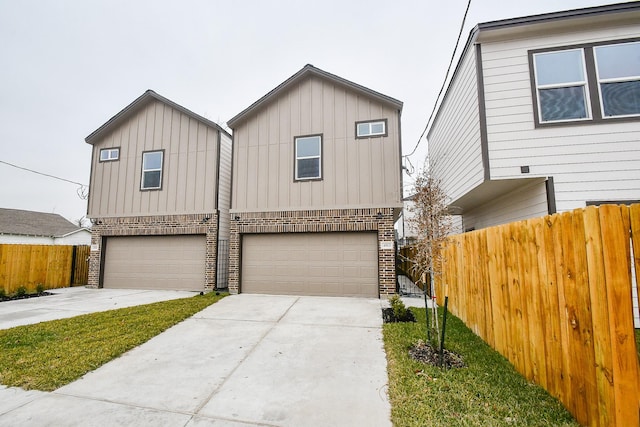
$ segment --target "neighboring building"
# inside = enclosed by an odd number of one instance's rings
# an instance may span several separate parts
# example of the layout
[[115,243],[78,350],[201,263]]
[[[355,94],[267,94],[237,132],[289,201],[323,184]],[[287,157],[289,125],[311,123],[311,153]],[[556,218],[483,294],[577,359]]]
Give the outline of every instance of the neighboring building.
[[412,221],[415,216],[414,212],[412,210],[415,204],[413,200],[414,196],[412,195],[402,199],[403,204],[403,208],[399,218],[395,225],[396,231],[396,239],[399,247],[409,246],[414,243],[418,235],[416,225]]
[[46,213],[22,210],[0,208],[0,244],[60,245],[89,245],[91,241],[91,232],[86,228],[78,227],[61,216],[54,213]]
[[231,292],[379,297],[396,291],[394,240],[394,224],[402,207],[400,119],[402,102],[314,67],[309,64],[228,122],[234,133],[229,288]]
[[88,212],[93,224],[89,284],[101,287],[155,289],[180,289],[202,291],[225,287],[229,228],[228,214],[230,190],[231,136],[220,126],[149,90],[87,137],[85,141],[93,146]]
[[626,203],[640,200],[640,2],[631,2],[478,24],[471,33],[428,136],[430,163],[454,206],[462,211],[464,230],[477,229],[605,202]]

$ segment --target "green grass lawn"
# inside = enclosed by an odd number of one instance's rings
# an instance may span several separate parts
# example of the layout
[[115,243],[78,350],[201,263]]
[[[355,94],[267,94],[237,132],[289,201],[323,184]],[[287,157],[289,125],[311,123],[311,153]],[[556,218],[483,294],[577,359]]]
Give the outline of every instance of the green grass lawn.
[[443,370],[415,361],[408,356],[408,349],[419,339],[425,339],[425,310],[412,308],[418,323],[390,323],[383,326],[384,343],[388,361],[389,392],[392,409],[392,419],[394,426],[515,426],[577,426],[571,415],[558,400],[552,397],[542,388],[526,381],[503,356],[493,350],[453,315],[448,315],[447,324],[446,348],[461,355],[468,367],[459,369]]
[[51,391],[71,382],[139,345],[226,296],[209,293],[204,295],[91,314],[70,318],[17,327],[0,331],[0,384],[38,390]]

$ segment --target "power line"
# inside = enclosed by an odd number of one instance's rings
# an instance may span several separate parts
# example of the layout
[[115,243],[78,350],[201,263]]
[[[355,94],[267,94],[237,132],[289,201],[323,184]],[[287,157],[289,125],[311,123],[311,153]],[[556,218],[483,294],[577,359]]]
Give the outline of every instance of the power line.
[[87,187],[87,185],[74,181],[63,178],[49,174],[41,172],[24,167],[13,164],[2,160],[0,160],[0,163],[5,164],[12,167],[30,172],[40,175],[52,178],[70,183],[78,185],[83,187]]
[[403,156],[408,157],[413,155],[419,146],[421,141],[430,125],[437,106],[444,89],[457,51],[464,27],[466,20],[467,15],[471,4],[471,0],[468,0],[465,12],[462,20],[457,39],[445,76],[444,80],[441,87],[426,125],[422,133],[415,146],[410,154]]

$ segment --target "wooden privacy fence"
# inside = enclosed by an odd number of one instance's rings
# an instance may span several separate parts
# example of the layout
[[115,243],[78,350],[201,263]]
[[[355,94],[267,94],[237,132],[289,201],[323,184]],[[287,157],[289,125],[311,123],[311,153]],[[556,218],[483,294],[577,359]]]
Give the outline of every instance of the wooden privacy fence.
[[437,296],[449,295],[449,309],[488,343],[507,358],[526,378],[541,385],[564,404],[581,424],[595,426],[639,426],[640,378],[633,323],[630,240],[635,254],[635,271],[640,273],[640,204],[630,206],[603,205],[490,228],[454,236],[446,250],[443,275],[437,285]]
[[47,289],[65,287],[76,284],[88,284],[88,261],[90,246],[29,245],[15,244],[1,244],[0,249],[0,285],[8,295],[14,293],[18,287],[23,286],[33,292],[38,284],[42,284]]

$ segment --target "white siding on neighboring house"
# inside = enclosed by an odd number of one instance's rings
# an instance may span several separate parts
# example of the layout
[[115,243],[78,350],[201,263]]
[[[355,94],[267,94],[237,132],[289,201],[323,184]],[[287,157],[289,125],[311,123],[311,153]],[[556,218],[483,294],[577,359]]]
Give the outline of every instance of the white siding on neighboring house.
[[229,226],[230,216],[229,211],[230,203],[231,181],[231,164],[232,142],[231,138],[226,135],[221,133],[220,160],[220,168],[219,175],[220,185],[218,190],[219,220],[218,240],[229,240]]
[[490,201],[467,212],[465,212],[462,226],[464,230],[475,229],[479,229],[526,219],[544,216],[548,214],[546,190],[544,179],[539,182],[535,182],[512,192]]
[[40,245],[90,245],[91,239],[90,231],[86,230],[80,230],[65,236],[59,237],[35,236],[4,234],[0,234],[0,244],[17,244]]
[[221,133],[220,158],[220,163],[218,197],[219,216],[218,233],[218,246],[217,279],[216,283],[218,288],[226,288],[228,284],[229,258],[230,220],[230,215],[229,211],[230,207],[231,189],[231,173],[232,139],[225,134]]
[[54,240],[52,237],[36,236],[10,235],[12,234],[0,234],[0,244],[17,244],[40,245],[54,245]]
[[448,197],[455,200],[484,181],[484,171],[482,159],[475,51],[472,47],[467,52],[450,87],[450,91],[443,101],[438,114],[428,135],[429,145],[429,162],[435,176],[442,180],[444,190]]
[[[640,23],[609,28],[591,28],[559,34],[528,35],[499,42],[483,42],[482,54],[486,104],[487,126],[491,179],[503,179],[541,176],[554,176],[556,207],[559,212],[585,206],[585,202],[591,200],[614,200],[639,199],[640,189],[640,122],[612,123],[601,123],[535,128],[528,56],[528,50],[576,45],[580,44],[640,37]],[[529,166],[530,174],[521,174],[520,166]]]
[[54,239],[54,244],[57,245],[91,245],[91,231],[84,229],[76,232],[71,233],[65,236],[58,237]]

